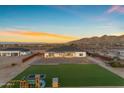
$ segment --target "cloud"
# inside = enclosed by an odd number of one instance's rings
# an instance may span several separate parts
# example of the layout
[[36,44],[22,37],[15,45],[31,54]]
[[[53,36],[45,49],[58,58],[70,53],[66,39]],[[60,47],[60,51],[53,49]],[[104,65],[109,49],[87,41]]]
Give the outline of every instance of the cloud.
[[124,6],[119,5],[121,6],[118,5],[112,5],[111,7],[106,10],[100,15],[94,17],[95,20],[98,21],[104,22],[108,21],[112,21],[109,15],[110,14],[115,13],[119,13],[124,14]]
[[113,35],[118,36],[124,35],[124,32],[120,32],[116,33],[111,34]]
[[10,41],[17,42],[15,41],[20,42],[39,42],[54,43],[61,43],[70,41],[78,39],[77,37],[72,36],[68,36],[57,34],[42,32],[37,32],[24,30],[16,29],[12,29],[10,30],[4,31],[0,31],[0,41],[5,40],[3,41],[7,40],[5,41]]
[[107,14],[110,14],[114,12],[123,13],[124,13],[124,6],[114,5],[112,7],[107,10]]

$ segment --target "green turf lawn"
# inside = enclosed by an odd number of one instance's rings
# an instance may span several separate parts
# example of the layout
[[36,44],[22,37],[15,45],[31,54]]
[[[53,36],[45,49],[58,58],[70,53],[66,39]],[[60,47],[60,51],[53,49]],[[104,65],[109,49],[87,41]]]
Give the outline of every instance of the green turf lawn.
[[99,66],[95,64],[63,64],[59,65],[42,65],[32,66],[27,69],[19,75],[13,79],[20,79],[24,76],[27,76],[29,74],[36,73],[34,74],[39,73],[45,73],[47,75],[46,78],[47,85],[45,86],[50,87],[51,87],[52,82],[52,78],[55,77],[59,77],[60,85],[62,87],[75,87],[92,86],[124,86],[124,79],[123,79],[116,75]]

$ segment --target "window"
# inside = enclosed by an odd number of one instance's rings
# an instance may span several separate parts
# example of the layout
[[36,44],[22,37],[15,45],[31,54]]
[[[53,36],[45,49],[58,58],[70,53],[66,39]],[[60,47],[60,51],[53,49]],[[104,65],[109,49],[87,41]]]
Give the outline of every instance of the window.
[[73,53],[67,52],[69,53],[64,54],[67,56],[73,56]]
[[10,55],[14,56],[18,56],[18,53],[13,53]]
[[83,56],[82,52],[81,54],[80,52],[79,56]]
[[54,53],[49,53],[49,57],[54,57]]

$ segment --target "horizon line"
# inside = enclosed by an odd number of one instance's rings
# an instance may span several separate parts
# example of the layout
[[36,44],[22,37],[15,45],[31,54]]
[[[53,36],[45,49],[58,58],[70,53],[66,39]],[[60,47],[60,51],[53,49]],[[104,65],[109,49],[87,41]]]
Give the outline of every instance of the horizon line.
[[95,36],[85,37],[74,40],[65,42],[58,42],[60,43],[56,42],[52,43],[48,42],[50,43],[46,42],[31,42],[25,41],[27,42],[19,41],[0,41],[0,43],[28,43],[26,44],[31,43],[36,43],[49,44],[61,44],[70,42],[78,40],[85,38],[88,38],[99,37],[99,38],[103,36],[115,36],[120,37],[118,36],[123,36],[124,34],[120,35],[109,35],[105,34],[103,35]]

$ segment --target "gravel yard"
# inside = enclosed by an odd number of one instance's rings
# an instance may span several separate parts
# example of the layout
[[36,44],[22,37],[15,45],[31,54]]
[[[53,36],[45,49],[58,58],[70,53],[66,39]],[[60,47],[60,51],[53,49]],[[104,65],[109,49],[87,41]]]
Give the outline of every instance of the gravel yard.
[[12,65],[10,64],[14,64],[12,63],[16,64],[20,64],[21,63],[23,58],[28,57],[26,56],[15,56],[7,57],[5,56],[1,57],[0,55],[0,69],[3,69],[8,67]]
[[[0,86],[4,85],[5,83],[12,79],[20,73],[24,71],[24,70],[30,66],[30,64],[36,60],[38,60],[38,57],[36,57],[24,63],[21,62],[22,59],[26,57],[27,56],[21,56],[23,57],[19,56],[21,57],[1,57],[0,60]],[[15,66],[10,65],[13,63],[17,63],[16,64]]]
[[46,59],[42,58],[32,63],[32,65],[36,65],[49,64],[94,64],[86,58],[44,58]]

